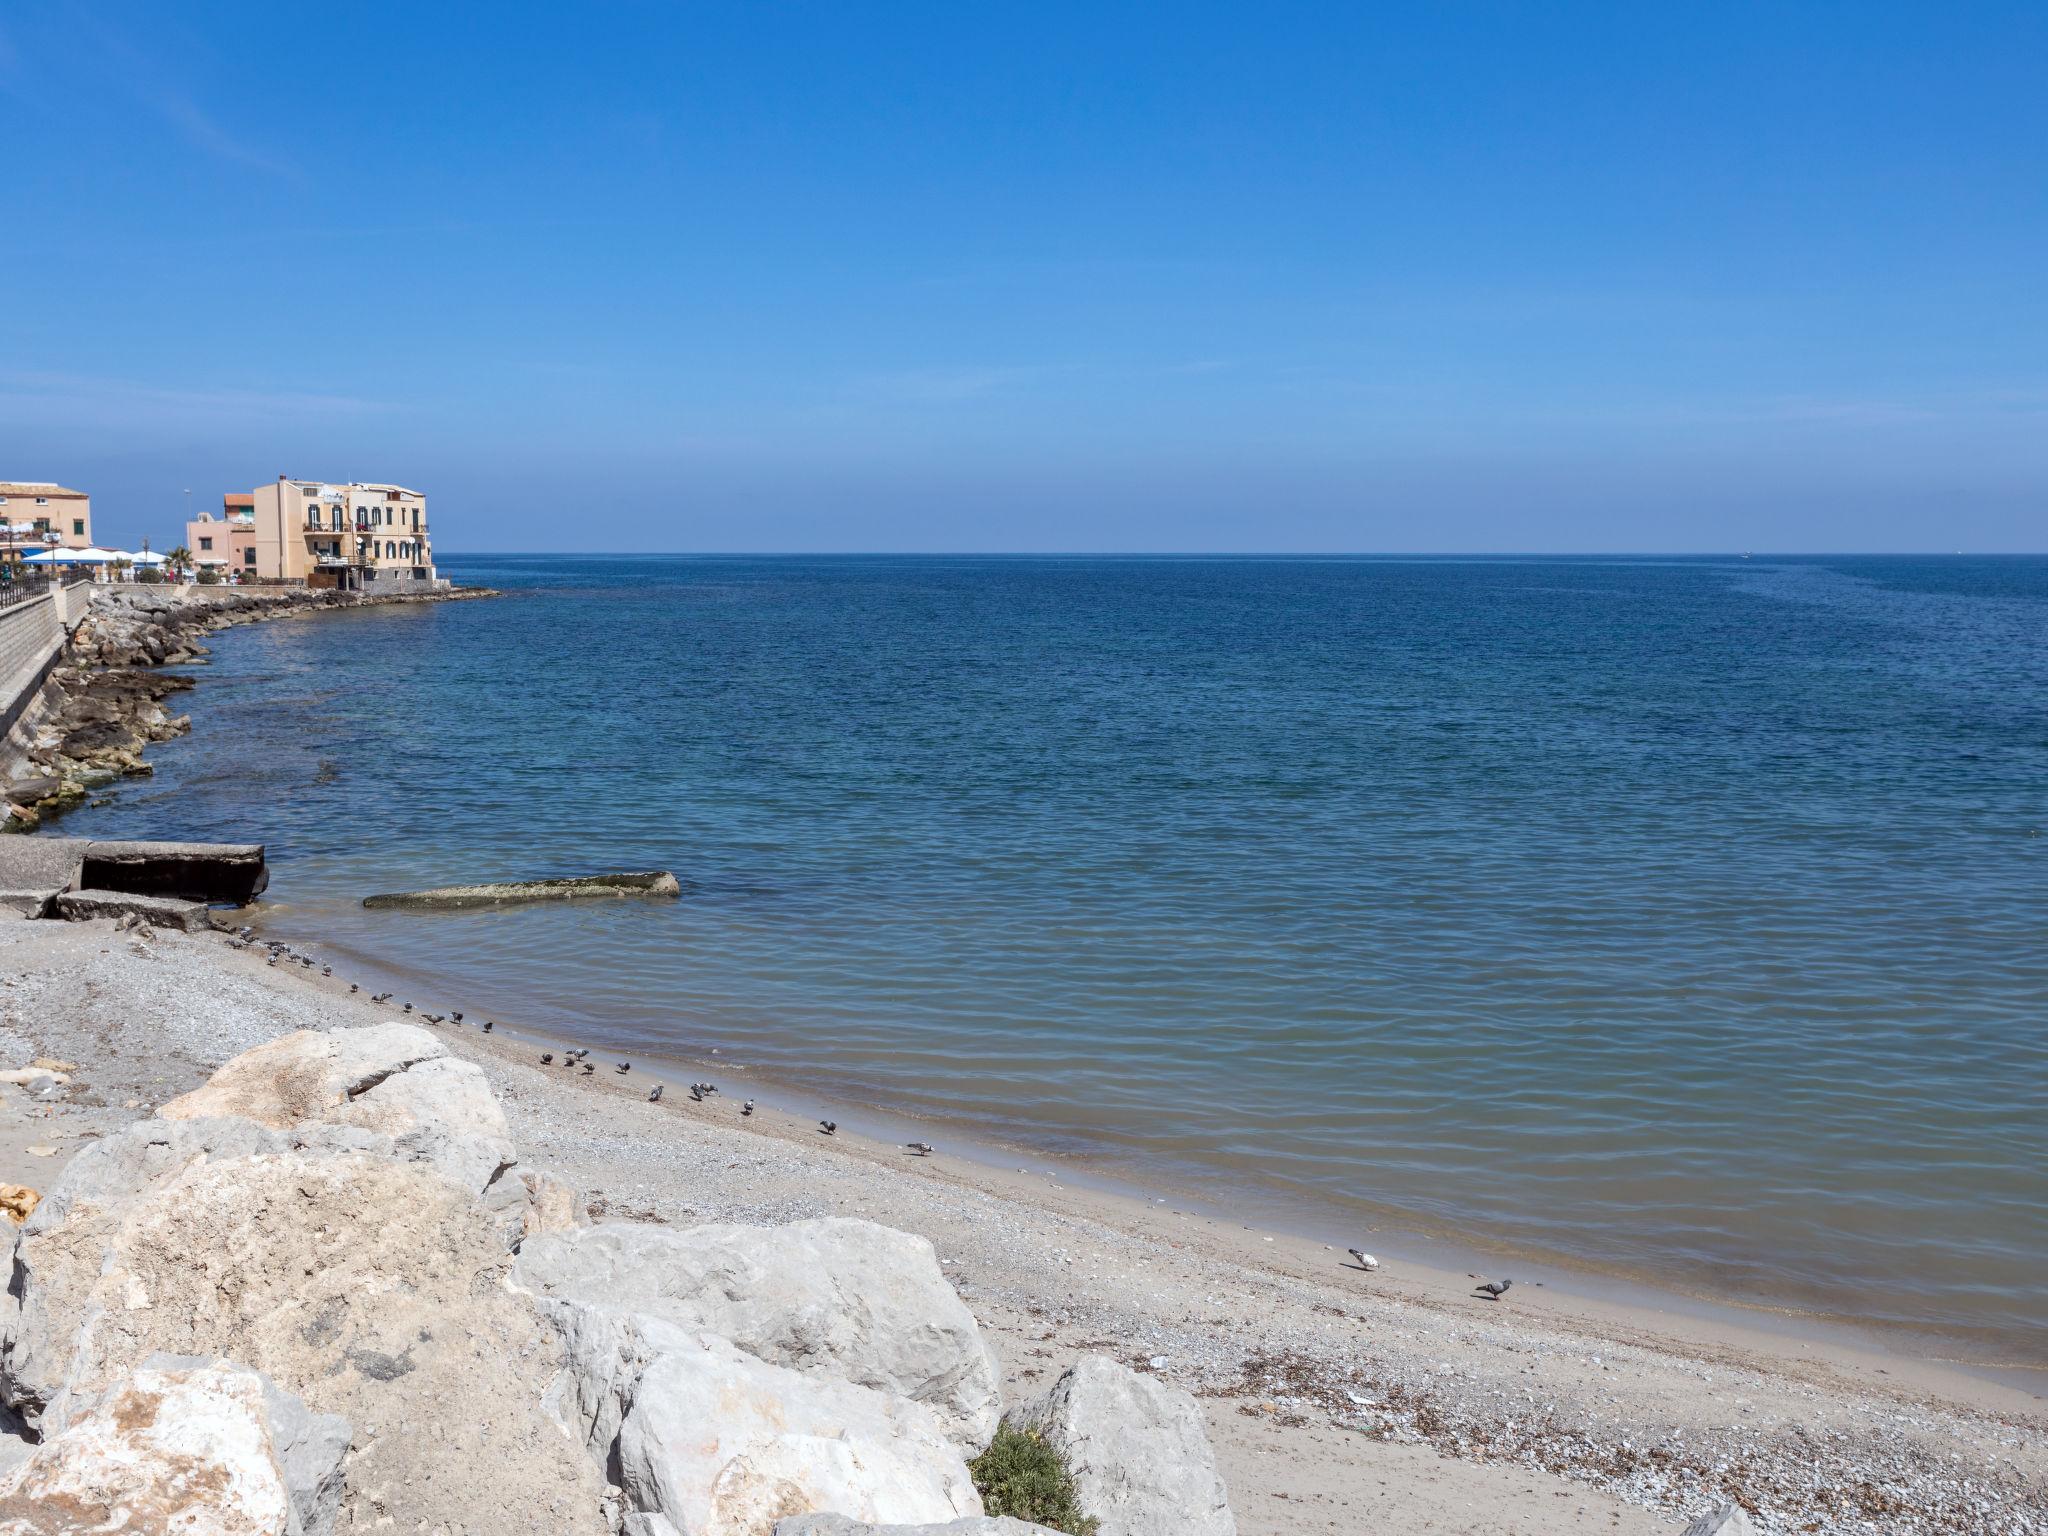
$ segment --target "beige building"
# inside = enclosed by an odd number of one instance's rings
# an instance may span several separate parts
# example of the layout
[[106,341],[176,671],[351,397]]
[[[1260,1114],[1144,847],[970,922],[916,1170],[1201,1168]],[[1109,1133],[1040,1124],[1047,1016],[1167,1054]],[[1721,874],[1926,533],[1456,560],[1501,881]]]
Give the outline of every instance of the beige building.
[[372,591],[436,585],[423,493],[392,484],[310,482],[281,477],[275,483],[224,496],[220,518],[207,514],[187,525],[186,543],[198,565],[210,565],[239,579]]
[[92,545],[90,499],[86,493],[47,482],[0,482],[0,558],[17,561],[24,555],[54,547],[81,549]]
[[248,493],[228,493],[223,498],[223,511],[218,517],[209,512],[186,524],[185,548],[192,554],[195,569],[210,568],[225,579],[242,572],[255,573],[254,496]]

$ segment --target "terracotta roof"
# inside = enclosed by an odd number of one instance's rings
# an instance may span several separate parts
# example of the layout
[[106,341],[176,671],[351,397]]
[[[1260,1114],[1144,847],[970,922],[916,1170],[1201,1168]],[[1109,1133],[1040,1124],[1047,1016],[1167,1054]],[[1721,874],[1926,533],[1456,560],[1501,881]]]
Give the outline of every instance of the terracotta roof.
[[0,496],[51,496],[71,498],[84,498],[87,493],[51,483],[25,482],[0,482]]

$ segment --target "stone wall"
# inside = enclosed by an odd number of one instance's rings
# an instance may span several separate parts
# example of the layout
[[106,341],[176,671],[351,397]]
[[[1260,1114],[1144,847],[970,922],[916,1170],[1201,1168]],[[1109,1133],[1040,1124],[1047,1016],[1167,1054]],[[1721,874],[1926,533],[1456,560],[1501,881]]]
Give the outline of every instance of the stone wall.
[[35,697],[59,657],[67,631],[61,610],[67,595],[56,592],[49,592],[0,608],[0,734],[11,730]]
[[389,596],[418,594],[447,589],[449,584],[445,579],[412,576],[410,568],[400,567],[376,570],[365,574],[375,579],[366,580],[361,590],[367,596]]

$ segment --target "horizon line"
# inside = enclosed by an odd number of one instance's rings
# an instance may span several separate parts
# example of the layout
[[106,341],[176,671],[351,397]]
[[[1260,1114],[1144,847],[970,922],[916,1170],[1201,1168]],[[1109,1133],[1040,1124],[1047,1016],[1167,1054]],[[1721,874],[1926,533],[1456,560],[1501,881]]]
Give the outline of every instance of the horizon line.
[[1831,550],[1441,550],[1431,551],[1347,550],[1048,550],[848,549],[802,550],[678,549],[631,549],[592,551],[470,549],[444,551],[435,558],[507,557],[564,560],[635,557],[757,559],[788,558],[1205,559],[1727,559],[1914,558],[1929,559],[1983,558],[2028,559],[2048,557],[2048,550],[1937,550],[1933,549]]

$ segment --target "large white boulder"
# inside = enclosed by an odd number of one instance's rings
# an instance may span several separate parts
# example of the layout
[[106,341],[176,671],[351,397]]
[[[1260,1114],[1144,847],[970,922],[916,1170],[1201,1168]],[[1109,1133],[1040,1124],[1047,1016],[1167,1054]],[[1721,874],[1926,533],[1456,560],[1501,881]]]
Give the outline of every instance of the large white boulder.
[[624,1487],[628,1512],[625,1530],[649,1536],[767,1536],[776,1518],[824,1509],[876,1521],[928,1523],[981,1512],[968,1469],[929,1411],[901,1397],[768,1364],[718,1338],[661,1320],[565,1302],[540,1303],[563,1342],[564,1366],[546,1401],[564,1427]]
[[344,1464],[353,1439],[350,1422],[340,1415],[315,1413],[297,1396],[285,1391],[265,1376],[233,1361],[156,1353],[145,1361],[143,1371],[176,1374],[216,1371],[238,1373],[256,1381],[262,1389],[271,1447],[283,1477],[302,1536],[330,1536],[340,1511],[344,1482]]
[[346,1420],[308,1413],[303,1404],[245,1368],[225,1362],[160,1360],[127,1376],[95,1407],[33,1453],[0,1487],[0,1536],[44,1536],[53,1531],[177,1532],[181,1536],[328,1536],[334,1526],[350,1432]]
[[1741,1507],[1732,1502],[1724,1502],[1688,1523],[1683,1536],[1752,1536],[1754,1527]]
[[[273,1134],[241,1121],[157,1122],[173,1141],[202,1134],[310,1137],[311,1149],[194,1156],[126,1200],[103,1206],[95,1199],[118,1179],[93,1177],[39,1209],[17,1239],[16,1338],[9,1348],[7,1386],[53,1435],[154,1354],[231,1355],[302,1398],[313,1411],[346,1415],[357,1433],[343,1508],[343,1529],[489,1530],[519,1536],[601,1536],[603,1479],[539,1403],[559,1361],[557,1337],[538,1320],[531,1299],[505,1285],[510,1260],[490,1216],[475,1197],[420,1164],[319,1144],[325,1137],[380,1139],[354,1127],[314,1127]],[[115,1157],[103,1175],[133,1166],[137,1157]],[[476,1500],[489,1489],[488,1523]]]
[[299,1031],[262,1044],[224,1063],[206,1084],[164,1105],[157,1115],[171,1121],[236,1116],[277,1131],[316,1122],[351,1126],[390,1137],[400,1154],[426,1163],[473,1192],[481,1192],[516,1161],[504,1115],[480,1068],[449,1056],[443,1043],[422,1026],[391,1023],[336,1031]]
[[967,1466],[927,1411],[906,1399],[768,1364],[707,1333],[655,1355],[634,1384],[616,1443],[619,1478],[632,1508],[661,1515],[687,1536],[770,1536],[776,1520],[794,1514],[828,1510],[875,1523],[931,1524],[982,1512]]
[[986,1447],[999,1419],[999,1372],[973,1316],[946,1281],[929,1241],[858,1219],[827,1218],[774,1227],[711,1225],[679,1230],[628,1223],[607,1223],[533,1238],[521,1248],[514,1279],[539,1296],[661,1319],[682,1328],[717,1334],[763,1361],[909,1398],[935,1413],[949,1436],[972,1455]]
[[1073,1477],[1080,1509],[1100,1522],[1099,1536],[1235,1536],[1235,1523],[1197,1403],[1189,1394],[1102,1357],[1087,1356],[1063,1374],[1046,1393],[1005,1416],[1015,1428],[1037,1434],[1062,1454]]
[[777,1522],[773,1536],[1062,1536],[1048,1527],[1006,1516],[965,1517],[944,1523],[917,1526],[869,1524],[836,1514],[812,1514],[785,1518]]
[[394,1023],[334,1031],[298,1031],[266,1042],[227,1061],[200,1087],[161,1106],[159,1116],[175,1120],[236,1115],[275,1130],[322,1118],[413,1066],[448,1056],[445,1045],[421,1026]]
[[319,1125],[278,1132],[238,1117],[174,1122],[140,1121],[82,1149],[12,1239],[11,1282],[0,1302],[0,1400],[45,1434],[60,1426],[43,1423],[44,1407],[61,1391],[72,1362],[78,1328],[101,1277],[108,1249],[135,1204],[164,1189],[193,1167],[211,1160],[294,1153],[318,1158],[354,1152],[390,1155],[390,1139],[353,1128]]

